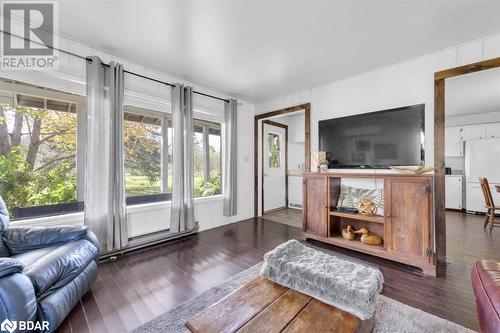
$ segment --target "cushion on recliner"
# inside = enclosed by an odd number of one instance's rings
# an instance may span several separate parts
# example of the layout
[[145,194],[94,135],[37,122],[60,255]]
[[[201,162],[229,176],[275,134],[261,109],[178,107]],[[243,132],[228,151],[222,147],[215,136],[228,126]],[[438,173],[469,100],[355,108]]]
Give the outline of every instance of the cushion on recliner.
[[46,297],[39,301],[39,310],[37,313],[37,319],[41,321],[45,320],[49,322],[49,332],[44,333],[54,332],[58,326],[62,323],[67,315],[75,305],[90,288],[92,284],[96,279],[97,275],[97,265],[95,262],[91,262],[78,276],[67,284],[56,290]]
[[83,226],[52,226],[48,227],[36,226],[17,226],[15,227],[10,227],[3,233],[2,238],[12,255],[16,255],[21,253],[47,247],[47,246],[58,245],[73,241],[79,240],[86,236],[89,227]]
[[11,258],[0,258],[0,278],[8,275],[22,272],[24,268],[24,264],[18,260]]
[[9,217],[7,209],[5,204],[1,196],[0,197],[0,257],[6,257],[10,256],[10,252],[4,243],[1,237],[4,232],[9,226]]
[[32,251],[23,254],[12,256],[22,262],[26,265],[24,272],[32,281],[38,300],[50,294],[55,290],[67,284],[85,269],[99,254],[98,250],[91,242],[84,240],[79,240],[55,247],[51,247]]
[[477,310],[480,327],[482,332],[489,333],[496,333],[500,332],[500,263],[498,262],[487,260],[483,260],[475,263],[472,273],[472,284],[476,300]]

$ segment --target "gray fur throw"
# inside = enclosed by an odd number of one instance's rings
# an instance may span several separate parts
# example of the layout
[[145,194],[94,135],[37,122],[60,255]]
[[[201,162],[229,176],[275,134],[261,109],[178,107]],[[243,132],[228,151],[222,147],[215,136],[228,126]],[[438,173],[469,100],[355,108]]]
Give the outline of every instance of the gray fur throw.
[[306,246],[295,240],[291,240],[278,246],[273,250],[265,254],[263,264],[260,275],[274,282],[291,289],[301,292],[321,301],[353,314],[363,320],[371,318],[374,313],[378,298],[383,286],[383,276],[378,268],[367,266],[329,255]]

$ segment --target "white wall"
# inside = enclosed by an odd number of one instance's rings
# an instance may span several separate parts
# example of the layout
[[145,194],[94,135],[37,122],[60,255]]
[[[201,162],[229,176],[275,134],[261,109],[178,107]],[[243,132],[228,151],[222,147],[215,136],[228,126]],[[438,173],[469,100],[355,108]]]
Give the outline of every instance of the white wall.
[[304,129],[305,117],[302,113],[301,115],[291,116],[288,119],[288,130],[289,134],[288,149],[288,170],[301,170],[305,162],[304,157],[305,152],[304,151],[305,146],[304,145],[305,138],[304,137]]
[[[238,131],[237,135],[238,145],[237,165],[238,185],[238,215],[230,218],[222,216],[222,196],[195,199],[195,217],[199,221],[200,231],[253,217],[253,119],[255,112],[254,104],[239,100],[238,111]],[[60,52],[60,67],[58,71],[21,71],[1,72],[0,76],[25,82],[81,95],[85,95],[85,61]],[[130,75],[125,75],[125,104],[157,110],[163,112],[170,112],[170,87]],[[195,90],[225,98],[229,97],[216,91],[195,85],[160,71],[110,55],[77,42],[61,38],[59,48],[84,56],[97,55],[105,62],[115,61],[124,64],[124,69],[172,83],[179,82],[194,86]],[[147,232],[163,230],[170,226],[170,204],[166,202],[141,205],[128,207],[128,217],[130,236],[136,236]],[[195,95],[194,99],[195,117],[204,119],[223,122],[223,102]],[[22,225],[83,224],[83,213],[62,216],[41,218],[21,221],[17,221],[13,224]]]
[[416,58],[317,87],[313,87],[257,104],[255,113],[263,113],[307,102],[311,102],[311,151],[318,151],[318,121],[325,119],[357,114],[415,104],[425,103],[426,113],[426,122],[425,126],[426,136],[426,165],[433,165],[433,139],[434,123],[433,119],[434,105],[434,72],[466,64],[500,56],[500,33],[482,39],[473,41],[424,56]]

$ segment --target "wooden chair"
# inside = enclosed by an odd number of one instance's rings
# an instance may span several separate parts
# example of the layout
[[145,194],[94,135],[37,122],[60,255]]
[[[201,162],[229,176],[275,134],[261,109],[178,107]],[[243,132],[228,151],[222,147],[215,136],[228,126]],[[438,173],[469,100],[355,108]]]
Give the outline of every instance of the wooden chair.
[[495,206],[492,195],[487,178],[481,177],[479,179],[481,187],[485,200],[485,207],[487,210],[486,216],[483,227],[484,229],[490,223],[489,231],[491,232],[494,226],[500,226],[500,222],[495,222],[495,213],[497,210],[500,211],[500,206]]

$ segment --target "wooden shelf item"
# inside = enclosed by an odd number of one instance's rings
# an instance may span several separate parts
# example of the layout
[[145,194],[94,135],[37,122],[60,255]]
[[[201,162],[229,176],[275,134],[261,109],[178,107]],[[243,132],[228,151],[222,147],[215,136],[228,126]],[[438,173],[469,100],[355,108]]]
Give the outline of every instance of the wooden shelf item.
[[369,222],[376,223],[384,224],[385,220],[385,216],[373,215],[352,214],[347,213],[343,213],[335,211],[330,211],[329,215],[334,216],[335,216],[343,218]]

